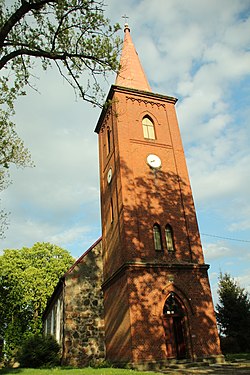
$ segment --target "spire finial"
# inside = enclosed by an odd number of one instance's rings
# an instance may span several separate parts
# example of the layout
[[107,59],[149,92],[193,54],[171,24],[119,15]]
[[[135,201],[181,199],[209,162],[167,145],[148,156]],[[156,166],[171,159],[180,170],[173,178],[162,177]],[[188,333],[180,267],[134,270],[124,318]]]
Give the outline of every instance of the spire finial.
[[130,18],[125,14],[121,17],[125,19],[124,29],[124,33],[126,30],[130,31],[130,30],[127,20]]

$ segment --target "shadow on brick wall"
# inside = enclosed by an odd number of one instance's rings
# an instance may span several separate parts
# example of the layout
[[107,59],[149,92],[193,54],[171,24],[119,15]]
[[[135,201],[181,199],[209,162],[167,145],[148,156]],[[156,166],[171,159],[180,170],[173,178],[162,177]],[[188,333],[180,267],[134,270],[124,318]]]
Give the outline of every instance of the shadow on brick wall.
[[[104,192],[104,199],[107,203],[112,196],[114,212],[114,220],[107,228],[103,254],[104,264],[104,288],[106,319],[106,342],[108,359],[117,362],[163,361],[170,358],[198,360],[221,355],[215,317],[207,272],[208,267],[204,261],[193,200],[188,178],[185,180],[176,174],[151,169],[146,164],[144,176],[135,178],[126,163],[122,161],[113,178],[114,182],[119,175],[123,176],[122,183],[115,183]],[[155,250],[153,235],[153,227],[156,223],[161,230],[162,250]],[[165,229],[168,224],[173,228],[174,251],[168,251],[165,235]],[[176,302],[176,311],[166,310],[166,300],[171,297]],[[125,195],[121,206],[121,194]]]

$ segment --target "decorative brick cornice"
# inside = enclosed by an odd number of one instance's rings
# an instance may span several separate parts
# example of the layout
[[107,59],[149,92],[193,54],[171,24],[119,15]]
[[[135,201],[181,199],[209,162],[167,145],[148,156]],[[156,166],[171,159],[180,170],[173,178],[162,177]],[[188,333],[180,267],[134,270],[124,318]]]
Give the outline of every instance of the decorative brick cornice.
[[144,99],[137,97],[130,96],[126,96],[126,101],[131,101],[132,103],[137,102],[139,103],[139,105],[142,103],[146,106],[150,105],[152,108],[155,106],[159,108],[161,107],[165,108],[165,104],[163,103],[151,101],[150,100]]
[[[176,105],[177,99],[173,97],[155,93],[147,91],[140,90],[114,85],[112,85],[106,99],[106,103],[112,100],[115,92],[118,93],[125,94],[127,98],[133,98],[134,101],[139,100],[146,105],[157,105],[158,107],[162,106],[165,107],[165,103],[170,103]],[[103,120],[107,113],[109,109],[105,105],[101,113],[97,124],[95,130],[96,133],[99,133],[101,128],[103,124]]]

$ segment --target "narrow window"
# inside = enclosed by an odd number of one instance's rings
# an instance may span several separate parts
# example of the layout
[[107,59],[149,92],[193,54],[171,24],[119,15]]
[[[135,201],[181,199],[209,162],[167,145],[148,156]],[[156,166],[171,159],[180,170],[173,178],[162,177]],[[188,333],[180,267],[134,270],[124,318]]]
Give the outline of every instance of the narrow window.
[[60,342],[60,337],[61,331],[60,333],[61,324],[61,320],[60,299],[58,299],[56,311],[56,339],[59,344]]
[[149,139],[155,140],[155,133],[153,121],[147,116],[145,116],[142,121],[143,132],[144,138]]
[[169,251],[174,251],[174,245],[173,236],[173,232],[172,228],[168,223],[165,228],[165,234],[167,249]]
[[51,325],[50,330],[51,328],[50,333],[52,335],[54,335],[54,306],[51,311]]
[[113,201],[111,197],[110,206],[110,222],[112,223],[114,219],[114,214],[113,205]]
[[158,250],[162,250],[162,244],[161,233],[160,228],[158,224],[155,224],[153,227],[153,232],[154,242],[155,250],[160,251]]
[[107,128],[107,154],[108,156],[111,150],[111,132],[110,128]]
[[44,332],[46,336],[48,333],[48,316],[45,321]]

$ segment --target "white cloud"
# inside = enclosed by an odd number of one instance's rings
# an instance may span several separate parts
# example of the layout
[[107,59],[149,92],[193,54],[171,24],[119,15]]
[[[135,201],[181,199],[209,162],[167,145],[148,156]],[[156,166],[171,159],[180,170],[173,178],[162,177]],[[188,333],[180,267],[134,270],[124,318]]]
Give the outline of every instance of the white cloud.
[[220,273],[224,274],[229,273],[234,279],[238,281],[240,286],[244,288],[250,292],[250,282],[249,261],[250,255],[248,243],[240,242],[235,241],[227,239],[215,239],[215,237],[213,242],[208,242],[204,241],[203,247],[205,258],[206,263],[210,264],[210,268],[209,275],[211,287],[215,305],[218,303],[218,282]]
[[204,254],[205,256],[206,262],[210,263],[212,260],[230,257],[231,256],[233,255],[233,249],[224,244],[226,243],[220,242],[206,244],[206,245],[203,250],[204,250]]
[[[133,40],[154,92],[180,97],[176,107],[188,164],[194,196],[202,224],[202,232],[249,239],[250,217],[249,189],[250,183],[249,120],[249,90],[247,82],[250,77],[249,32],[250,20],[249,1],[219,0],[202,1],[198,0],[141,0],[129,0],[125,3],[114,0],[107,0],[107,12],[112,21],[123,23],[121,16],[127,14]],[[74,94],[64,81],[54,71],[46,73],[37,73],[41,77],[37,85],[40,95],[29,90],[28,96],[19,100],[16,117],[19,132],[32,152],[36,168],[13,172],[13,185],[2,194],[7,212],[11,211],[11,224],[1,248],[29,246],[38,241],[51,241],[71,250],[73,254],[78,256],[100,236],[99,182],[97,136],[93,131],[101,111],[74,99]],[[246,248],[241,249],[225,242],[209,243],[204,248],[206,260],[211,263],[211,274],[214,293],[220,266],[233,271],[234,276],[248,277],[243,261],[249,257]]]
[[60,246],[69,248],[70,245],[78,246],[79,251],[75,253],[79,256],[89,247],[97,240],[98,236],[97,237],[93,236],[96,235],[96,228],[93,226],[85,227],[79,224],[70,228],[66,228],[66,229],[47,237],[46,241],[57,244]]
[[[1,243],[2,248],[10,247],[17,248],[24,246],[30,246],[35,242],[55,240],[57,244],[63,245],[79,255],[79,247],[81,252],[85,250],[78,243],[75,249],[70,248],[74,241],[65,233],[74,232],[79,234],[79,241],[84,242],[80,232],[75,230],[78,220],[84,234],[91,224],[96,237],[100,236],[98,165],[98,155],[97,136],[93,131],[100,111],[92,107],[81,101],[74,101],[74,94],[60,79],[53,71],[46,73],[37,71],[41,78],[40,94],[29,90],[28,95],[18,101],[16,111],[16,121],[18,125],[18,132],[31,152],[36,168],[18,169],[12,168],[11,175],[14,183],[2,195],[5,208],[10,212],[10,227],[6,234],[6,239]],[[87,237],[94,239],[88,233]],[[90,245],[87,239],[86,246]],[[89,212],[91,207],[94,212]]]
[[250,269],[249,269],[247,274],[240,276],[239,276],[235,278],[238,282],[241,287],[245,289],[250,293]]

